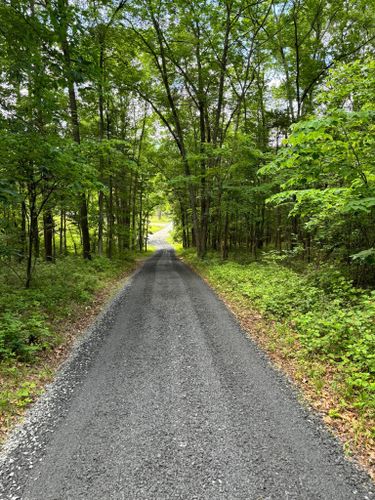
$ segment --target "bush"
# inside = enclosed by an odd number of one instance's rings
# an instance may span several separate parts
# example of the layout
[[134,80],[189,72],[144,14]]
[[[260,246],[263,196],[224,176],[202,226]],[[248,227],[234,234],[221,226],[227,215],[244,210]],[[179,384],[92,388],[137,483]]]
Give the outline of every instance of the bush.
[[33,313],[28,317],[21,317],[14,313],[10,312],[5,312],[0,317],[0,358],[7,358],[15,356],[27,360],[37,351],[46,347],[50,341],[51,333],[50,329],[46,324],[46,318],[39,313]]

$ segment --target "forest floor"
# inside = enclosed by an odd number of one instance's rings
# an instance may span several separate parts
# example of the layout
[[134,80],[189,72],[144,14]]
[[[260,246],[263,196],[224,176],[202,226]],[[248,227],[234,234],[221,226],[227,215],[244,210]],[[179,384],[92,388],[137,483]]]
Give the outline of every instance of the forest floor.
[[8,440],[1,460],[0,497],[5,499],[100,498],[227,499],[272,498],[373,499],[373,486],[368,476],[345,457],[339,444],[327,430],[321,419],[302,403],[294,388],[281,373],[274,368],[262,350],[246,336],[230,311],[199,276],[178,260],[163,238],[154,236],[160,248],[130,280],[73,352],[54,383],[28,414],[25,422]]
[[[345,453],[359,461],[375,480],[375,438],[374,385],[368,377],[368,368],[359,365],[350,359],[351,352],[335,352],[340,341],[333,345],[329,344],[325,352],[313,349],[314,345],[307,334],[314,328],[314,336],[318,330],[322,338],[325,332],[320,327],[317,315],[324,321],[327,314],[331,314],[331,323],[325,322],[332,330],[337,329],[341,337],[345,337],[345,326],[335,316],[354,318],[356,323],[360,322],[361,313],[347,303],[335,305],[336,310],[329,310],[328,305],[333,299],[323,288],[318,291],[319,303],[314,303],[309,282],[305,277],[283,266],[258,262],[247,263],[246,266],[240,264],[241,257],[234,254],[229,262],[222,262],[219,256],[213,253],[203,260],[197,259],[194,250],[184,250],[177,245],[179,257],[202,276],[231,310],[247,333],[268,355],[272,361],[300,390],[306,400],[322,417],[324,421],[342,443]],[[298,308],[302,301],[308,303],[307,319],[301,322],[304,329],[297,329],[299,317],[303,317]],[[350,349],[355,352],[356,340],[354,336],[349,341]],[[374,356],[362,349],[361,358]],[[338,288],[331,282],[337,302]],[[365,383],[359,384],[361,374]],[[312,291],[315,296],[317,292],[313,287]],[[359,339],[356,344],[362,345]]]

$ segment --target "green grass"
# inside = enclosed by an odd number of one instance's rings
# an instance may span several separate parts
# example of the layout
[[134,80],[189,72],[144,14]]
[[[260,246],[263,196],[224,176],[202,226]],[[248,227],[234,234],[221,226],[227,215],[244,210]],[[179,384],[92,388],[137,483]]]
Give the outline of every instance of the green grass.
[[164,214],[162,214],[160,218],[157,214],[153,214],[150,218],[149,225],[149,234],[153,234],[158,231],[159,231],[168,225],[171,221],[170,217]]
[[331,266],[318,271],[309,268],[302,274],[276,263],[256,262],[239,263],[234,261],[222,262],[217,254],[210,254],[205,260],[198,260],[193,251],[179,251],[183,258],[195,267],[212,284],[215,289],[234,304],[240,304],[243,310],[254,310],[259,312],[269,325],[261,335],[268,337],[266,344],[271,351],[282,351],[309,380],[319,394],[327,383],[324,378],[328,372],[334,375],[329,379],[330,389],[337,396],[335,400],[340,402],[340,407],[355,411],[366,423],[364,433],[374,433],[372,426],[375,410],[375,293],[356,289]]
[[149,234],[153,234],[161,230],[165,227],[166,227],[168,223],[159,223],[161,224],[156,223],[149,226]]
[[171,220],[171,219],[170,215],[163,213],[162,213],[160,217],[156,214],[153,214],[150,218],[150,222],[153,223],[161,223],[168,224]]
[[182,243],[178,242],[175,241],[173,235],[169,235],[166,240],[175,250],[177,254],[181,254],[184,251]]

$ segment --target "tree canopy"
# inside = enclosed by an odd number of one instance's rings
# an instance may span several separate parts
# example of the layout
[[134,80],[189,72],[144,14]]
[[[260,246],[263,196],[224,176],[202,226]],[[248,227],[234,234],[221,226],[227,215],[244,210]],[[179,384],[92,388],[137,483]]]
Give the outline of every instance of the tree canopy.
[[271,0],[180,0],[172,2],[165,0],[3,0],[0,6],[0,149],[2,161],[0,168],[0,257],[4,263],[25,262],[25,286],[30,286],[34,264],[40,257],[52,262],[68,253],[81,253],[87,260],[96,254],[112,257],[133,248],[146,249],[150,213],[168,199],[175,223],[175,231],[185,246],[195,246],[201,258],[211,249],[220,250],[224,260],[231,249],[244,249],[256,257],[269,250],[284,254],[290,252],[307,262],[334,259],[360,284],[373,284],[375,255],[374,77],[375,5],[373,1]]

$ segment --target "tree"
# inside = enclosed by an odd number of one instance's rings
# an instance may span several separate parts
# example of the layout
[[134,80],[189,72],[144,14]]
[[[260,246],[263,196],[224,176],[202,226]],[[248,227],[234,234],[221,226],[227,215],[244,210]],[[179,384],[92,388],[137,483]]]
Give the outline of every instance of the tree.
[[294,199],[290,213],[301,217],[307,230],[313,234],[318,245],[324,245],[325,251],[338,253],[341,259],[351,264],[351,258],[358,260],[370,259],[375,245],[374,221],[375,211],[375,165],[374,161],[375,145],[373,134],[375,124],[374,61],[357,61],[343,65],[330,72],[324,91],[317,97],[323,108],[319,114],[301,121],[293,127],[285,147],[281,149],[277,158],[271,165],[263,168],[262,172],[268,175],[277,176],[281,181],[281,192],[273,196],[270,201],[282,205]]

